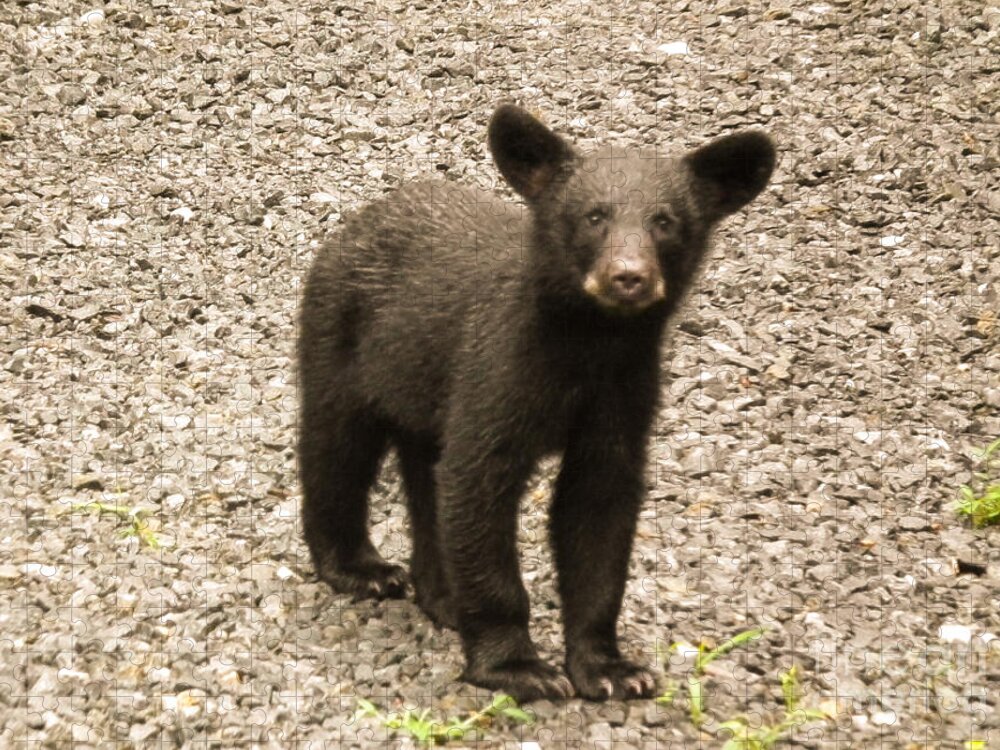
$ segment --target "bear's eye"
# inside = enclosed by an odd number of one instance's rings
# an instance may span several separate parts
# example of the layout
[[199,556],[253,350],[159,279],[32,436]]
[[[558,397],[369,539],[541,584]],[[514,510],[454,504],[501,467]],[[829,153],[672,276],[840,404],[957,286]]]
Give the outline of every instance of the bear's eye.
[[668,231],[673,227],[675,222],[672,217],[664,213],[658,213],[652,217],[651,224],[657,229],[661,231]]
[[585,215],[585,219],[588,224],[592,226],[596,226],[604,222],[607,218],[607,211],[602,208],[597,208],[590,211]]

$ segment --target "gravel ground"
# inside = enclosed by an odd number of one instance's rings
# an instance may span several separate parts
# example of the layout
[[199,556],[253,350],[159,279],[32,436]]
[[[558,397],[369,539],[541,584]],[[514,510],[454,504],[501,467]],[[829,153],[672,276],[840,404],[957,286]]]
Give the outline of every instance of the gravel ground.
[[[780,719],[779,671],[798,664],[804,703],[834,715],[788,735],[802,748],[1000,747],[1000,615],[998,531],[971,530],[950,509],[959,484],[970,480],[972,449],[1000,435],[1000,199],[996,84],[1000,61],[1000,9],[976,0],[945,2],[739,2],[621,0],[595,8],[577,0],[536,4],[370,0],[347,3],[213,0],[30,3],[10,0],[0,7],[0,312],[0,518],[0,747],[358,747],[412,744],[369,719],[352,721],[359,695],[389,709],[416,707],[454,716],[488,702],[489,694],[456,681],[462,659],[457,637],[433,629],[410,602],[352,603],[315,583],[300,534],[293,448],[296,398],[292,353],[298,286],[317,242],[353,207],[420,173],[489,185],[496,178],[484,146],[485,123],[499,99],[518,99],[578,142],[656,143],[679,150],[748,123],[768,128],[783,152],[773,183],[752,209],[728,223],[704,280],[676,327],[650,465],[649,491],[623,614],[623,634],[633,652],[652,663],[658,642],[718,643],[757,624],[769,629],[761,639],[712,665],[707,676],[707,723],[696,729],[684,703],[535,703],[533,726],[496,725],[472,743],[487,747],[720,747],[719,723],[744,713],[757,723]],[[562,641],[543,515],[555,464],[545,465],[524,502],[523,563],[542,652],[557,656]],[[375,536],[391,557],[405,559],[408,542],[397,474],[388,461],[374,503]],[[89,501],[146,510],[147,540],[135,536],[132,518],[80,507]],[[663,666],[668,678],[682,681],[688,665],[677,652]]]

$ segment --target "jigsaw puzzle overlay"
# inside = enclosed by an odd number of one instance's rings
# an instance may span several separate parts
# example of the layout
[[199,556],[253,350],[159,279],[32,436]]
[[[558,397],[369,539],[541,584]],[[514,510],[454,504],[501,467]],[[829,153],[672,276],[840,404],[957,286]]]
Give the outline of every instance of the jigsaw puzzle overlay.
[[[1000,468],[975,453],[1000,438],[1000,195],[995,86],[1000,9],[969,0],[928,8],[914,1],[587,3],[382,2],[91,1],[0,6],[0,213],[0,405],[0,747],[410,747],[435,737],[459,747],[566,748],[810,747],[989,748],[1000,744],[1000,596],[997,530],[955,511],[958,498],[988,498]],[[656,699],[513,703],[460,679],[465,657],[457,634],[434,627],[412,598],[352,601],[318,580],[304,541],[296,451],[298,388],[295,348],[301,287],[321,243],[359,209],[427,176],[496,192],[512,223],[524,209],[487,153],[487,124],[500,101],[517,103],[583,151],[609,144],[676,155],[746,127],[767,131],[779,150],[774,174],[759,198],[720,228],[699,280],[670,325],[661,363],[661,398],[649,439],[645,492],[618,629],[623,653],[657,675]],[[534,643],[544,660],[561,667],[565,646],[547,520],[560,460],[543,460],[522,497],[517,539]],[[398,460],[390,453],[371,490],[370,536],[382,556],[405,567],[412,547]]]

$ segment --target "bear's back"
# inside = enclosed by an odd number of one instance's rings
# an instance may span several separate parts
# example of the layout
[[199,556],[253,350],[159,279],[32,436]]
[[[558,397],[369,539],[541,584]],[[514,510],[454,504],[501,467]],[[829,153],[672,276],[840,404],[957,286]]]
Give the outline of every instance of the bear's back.
[[331,304],[351,308],[350,316],[336,316],[354,330],[338,332],[351,340],[361,388],[369,402],[404,426],[417,431],[439,432],[446,406],[457,350],[475,345],[472,339],[504,327],[505,311],[519,292],[527,261],[527,209],[489,192],[463,187],[442,180],[411,183],[387,194],[348,218],[342,230],[321,250],[316,263],[325,277],[323,292]]

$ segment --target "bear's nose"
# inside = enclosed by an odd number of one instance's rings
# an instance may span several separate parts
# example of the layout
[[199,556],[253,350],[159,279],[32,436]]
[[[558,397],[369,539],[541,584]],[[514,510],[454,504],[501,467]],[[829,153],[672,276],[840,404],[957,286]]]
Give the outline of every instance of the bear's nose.
[[631,259],[627,261],[615,261],[616,268],[611,272],[610,277],[612,288],[615,294],[623,299],[641,298],[650,285],[652,270],[649,264],[639,259]]
[[649,283],[649,274],[629,269],[625,269],[611,274],[611,282],[614,286],[616,291],[625,297],[629,297],[642,291],[642,287]]

